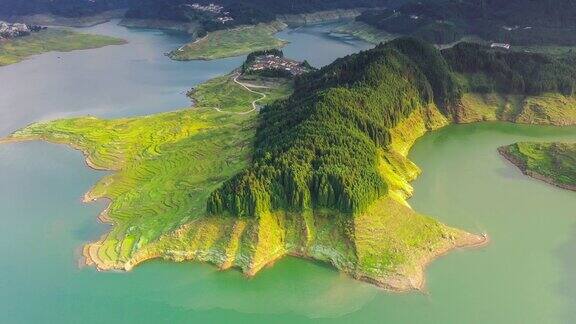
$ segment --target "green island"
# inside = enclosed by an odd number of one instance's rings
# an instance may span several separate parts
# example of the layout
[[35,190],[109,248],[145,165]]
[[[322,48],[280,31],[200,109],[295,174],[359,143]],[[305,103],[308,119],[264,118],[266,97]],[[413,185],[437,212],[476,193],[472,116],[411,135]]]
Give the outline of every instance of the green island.
[[[424,267],[436,257],[458,247],[482,246],[489,238],[450,227],[415,211],[407,204],[412,192],[410,182],[419,175],[420,169],[406,157],[413,143],[424,134],[449,124],[487,120],[488,115],[495,119],[525,123],[554,124],[557,114],[571,115],[575,112],[559,102],[573,100],[570,73],[558,73],[566,62],[532,54],[501,53],[469,43],[442,51],[415,39],[401,38],[366,51],[339,59],[321,69],[297,77],[292,81],[282,79],[264,83],[260,78],[244,79],[238,70],[200,85],[190,93],[195,101],[195,108],[147,116],[108,120],[91,117],[72,118],[33,124],[12,134],[0,142],[40,140],[69,145],[84,152],[88,164],[93,168],[115,171],[100,180],[84,197],[85,201],[108,198],[111,202],[100,218],[113,225],[110,232],[84,248],[85,261],[103,270],[129,270],[148,259],[161,258],[177,261],[194,260],[213,263],[221,269],[238,268],[247,275],[252,275],[281,257],[291,255],[327,262],[348,275],[388,289],[401,291],[424,288]],[[513,113],[503,113],[508,104],[485,105],[468,99],[492,97],[518,99]],[[530,102],[538,102],[537,112],[518,119],[516,109]],[[502,65],[516,55],[527,55],[520,65]],[[504,86],[508,77],[516,80],[515,86]],[[524,66],[534,74],[522,74]],[[548,78],[533,78],[540,73]]]
[[576,143],[548,143],[526,142],[521,142],[501,147],[498,149],[499,153],[516,166],[525,174],[536,179],[541,180],[559,187],[570,190],[576,191]]
[[181,47],[169,53],[169,57],[175,60],[210,60],[247,54],[254,51],[280,48],[286,45],[286,42],[275,37],[274,34],[285,28],[286,25],[277,21],[270,23],[262,23],[255,25],[240,26],[230,29],[219,30],[210,32],[205,36]]
[[116,38],[107,36],[79,33],[70,30],[50,28],[30,35],[0,42],[0,66],[17,63],[31,56],[53,51],[66,52],[77,50],[98,48],[110,45],[117,45],[124,44],[126,41]]

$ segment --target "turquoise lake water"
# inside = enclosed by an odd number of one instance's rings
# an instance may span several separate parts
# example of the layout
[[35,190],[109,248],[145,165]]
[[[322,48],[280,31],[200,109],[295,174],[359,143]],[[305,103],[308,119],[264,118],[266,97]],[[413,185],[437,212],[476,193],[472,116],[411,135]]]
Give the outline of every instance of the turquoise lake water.
[[[105,204],[83,204],[80,197],[104,174],[87,168],[80,153],[62,146],[36,142],[0,145],[0,311],[2,323],[58,322],[63,323],[147,323],[170,322],[219,323],[223,322],[264,323],[322,322],[331,323],[570,323],[576,320],[576,193],[559,189],[526,177],[497,154],[496,147],[521,140],[576,141],[576,128],[537,127],[499,123],[450,126],[423,137],[412,150],[411,157],[424,171],[415,182],[415,195],[409,202],[417,211],[433,216],[450,225],[476,232],[488,232],[493,242],[483,249],[455,251],[433,262],[427,271],[426,292],[390,293],[340,274],[327,265],[291,258],[282,260],[249,280],[237,271],[218,272],[213,266],[196,263],[147,262],[129,273],[101,272],[78,265],[82,245],[106,232],[108,227],[95,220]],[[193,85],[229,71],[241,63],[242,57],[208,62],[172,62],[162,54],[186,41],[186,37],[150,30],[127,29],[108,23],[85,30],[129,39],[129,44],[86,51],[44,54],[22,63],[0,68],[0,84],[10,86],[0,91],[0,136],[34,121],[67,116],[89,114],[106,117],[136,115],[172,110],[190,105],[183,93]],[[318,67],[336,58],[370,46],[357,40],[333,37],[328,34],[329,24],[283,31],[279,36],[292,42],[285,51],[288,56],[308,60]]]

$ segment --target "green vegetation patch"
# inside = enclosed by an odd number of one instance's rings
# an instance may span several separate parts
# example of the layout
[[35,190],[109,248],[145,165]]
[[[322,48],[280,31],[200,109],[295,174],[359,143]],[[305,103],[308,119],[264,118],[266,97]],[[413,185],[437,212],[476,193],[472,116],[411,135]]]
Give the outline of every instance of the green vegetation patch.
[[464,35],[474,35],[491,42],[503,42],[515,45],[550,45],[573,46],[576,39],[574,35],[576,6],[573,0],[538,1],[526,0],[492,1],[464,0],[443,0],[427,1],[409,0],[394,8],[378,10],[366,10],[356,19],[374,27],[394,34],[409,35],[416,37],[438,44],[447,44],[459,41]]
[[114,45],[125,44],[124,40],[107,36],[79,33],[67,30],[55,29],[51,28],[26,36],[0,42],[0,66],[17,63],[31,56],[52,51],[66,52],[76,50],[97,48],[109,45]]
[[567,189],[576,190],[576,143],[549,143],[521,142],[499,148],[500,153],[502,154],[515,164],[525,173],[531,176]]
[[534,124],[571,125],[576,124],[576,72],[575,67],[576,57],[572,54],[557,55],[495,50],[478,44],[460,43],[441,52],[459,85],[460,103],[452,107],[452,116],[456,122],[472,122],[486,120],[502,120],[514,122]]
[[466,81],[463,85],[466,91],[483,93],[494,92],[513,94],[538,95],[549,92],[560,93],[571,97],[576,91],[576,57],[572,55],[562,56],[555,56],[538,53],[533,53],[493,50],[483,45],[468,43],[461,43],[443,51],[443,55],[454,71],[465,75]]
[[[415,87],[405,79],[424,78],[397,49],[382,48],[376,64],[364,64],[371,60],[365,53],[352,67],[364,66],[369,77],[359,83],[356,79],[360,74],[347,79],[343,75],[326,83],[337,86],[307,93],[304,87],[326,84],[321,74],[297,81],[299,96],[284,100],[292,91],[289,83],[267,81],[267,86],[239,81],[236,73],[212,80],[200,86],[191,94],[196,102],[195,108],[147,116],[109,120],[87,117],[74,118],[34,124],[16,132],[4,141],[41,140],[70,145],[84,152],[90,165],[96,168],[116,171],[101,179],[85,196],[86,201],[109,197],[112,201],[102,217],[113,224],[112,230],[98,241],[85,246],[84,251],[88,263],[94,263],[101,269],[129,269],[146,260],[159,257],[178,261],[195,260],[214,263],[221,268],[237,267],[251,276],[268,264],[287,254],[312,258],[330,263],[343,272],[387,288],[403,290],[421,288],[423,281],[423,265],[435,256],[455,247],[483,243],[482,238],[446,226],[409,208],[405,200],[413,191],[408,182],[416,177],[420,170],[404,156],[408,148],[418,136],[447,122],[428,96],[426,101],[420,95],[428,89]],[[257,217],[227,217],[206,213],[214,194],[253,170],[255,164],[284,160],[295,164],[279,164],[287,176],[309,168],[319,180],[315,209],[299,209],[287,204],[259,212]],[[351,219],[349,210],[339,210],[340,197],[333,189],[340,185],[352,199],[365,198],[366,207]],[[253,189],[275,194],[280,185],[291,185],[289,176],[283,179],[270,178],[277,183],[260,183]],[[316,145],[321,155],[314,160],[320,172],[302,162],[311,153]],[[315,115],[296,131],[289,126],[311,112]],[[253,106],[256,100],[269,105],[258,119]],[[286,152],[272,143],[284,136]],[[378,111],[379,103],[388,108],[403,107],[407,110]],[[276,150],[273,156],[262,147]],[[372,198],[369,190],[376,190],[377,196]],[[334,125],[322,124],[324,118]],[[337,69],[351,66],[338,64]],[[357,104],[364,101],[368,108]],[[352,139],[343,138],[339,131]],[[385,83],[378,81],[384,75]]]
[[[195,108],[148,116],[110,120],[105,120],[93,117],[81,117],[34,124],[11,135],[12,140],[31,140],[38,139],[70,145],[84,152],[90,165],[98,169],[112,170],[116,172],[101,179],[84,197],[88,201],[106,197],[113,200],[104,216],[114,224],[110,233],[99,242],[94,257],[99,259],[103,267],[127,262],[134,252],[184,224],[204,215],[206,201],[210,193],[224,181],[245,167],[251,152],[255,118],[255,113],[247,114],[236,113],[251,110],[251,102],[260,96],[247,91],[228,77],[219,78],[198,87]],[[215,98],[226,98],[217,103],[222,111],[214,110]],[[281,91],[286,91],[287,84]]]
[[391,143],[390,130],[414,112],[422,109],[435,102],[443,105],[451,102],[458,93],[448,68],[439,52],[430,46],[411,39],[401,39],[376,48],[341,59],[320,70],[297,79],[295,93],[287,100],[276,102],[261,111],[252,165],[212,194],[208,203],[208,209],[211,214],[255,217],[278,209],[300,212],[322,208],[332,209],[351,215],[363,211],[375,201],[389,192],[388,186],[379,173],[378,149],[388,149]]
[[269,24],[261,24],[249,26],[243,26],[232,29],[221,30],[208,33],[206,36],[171,52],[169,55],[172,59],[179,60],[211,60],[221,58],[237,56],[250,53],[254,51],[284,47],[288,43],[273,36],[279,31],[285,27],[284,23],[274,22]]
[[576,98],[573,96],[567,96],[557,93],[546,93],[536,96],[532,96],[509,94],[493,93],[467,93],[463,94],[460,104],[456,110],[454,117],[455,121],[463,123],[482,121],[508,121],[518,123],[564,126],[576,124]]

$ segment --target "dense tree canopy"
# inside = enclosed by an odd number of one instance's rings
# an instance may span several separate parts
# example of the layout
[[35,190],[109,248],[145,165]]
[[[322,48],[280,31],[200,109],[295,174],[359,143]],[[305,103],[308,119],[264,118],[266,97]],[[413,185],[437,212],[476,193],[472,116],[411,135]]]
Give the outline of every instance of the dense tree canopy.
[[[498,51],[475,44],[463,43],[442,52],[428,44],[413,38],[401,38],[366,51],[338,59],[323,69],[297,77],[293,96],[265,107],[260,113],[252,162],[249,167],[228,181],[209,198],[207,205],[209,213],[249,217],[277,209],[299,211],[326,208],[349,214],[360,212],[389,190],[378,170],[378,149],[388,149],[391,129],[415,110],[434,102],[449,120],[456,117],[454,108],[458,106],[465,91],[494,92],[537,95],[546,92],[560,92],[567,95],[573,94],[575,84],[574,57],[553,57],[537,54]],[[482,83],[474,82],[481,78]]]
[[186,4],[198,3],[203,4],[215,3],[223,6],[231,13],[235,20],[235,24],[248,24],[272,21],[277,15],[286,14],[293,14],[326,10],[365,7],[381,7],[389,4],[391,0],[1,0],[0,5],[0,15],[24,15],[40,13],[50,13],[63,16],[74,17],[94,14],[106,10],[128,7],[127,18],[144,18],[186,21],[197,18]]
[[307,74],[297,79],[294,94],[289,98],[266,107],[260,114],[260,125],[257,132],[252,165],[213,193],[208,202],[208,210],[214,214],[228,214],[240,216],[256,216],[260,213],[280,208],[300,211],[315,208],[333,208],[345,213],[360,212],[376,199],[387,192],[387,186],[378,171],[378,149],[387,147],[390,141],[389,130],[413,111],[433,101],[435,96],[434,89],[442,88],[428,82],[427,75],[437,77],[435,73],[448,67],[422,70],[418,62],[444,62],[438,51],[413,39],[402,39],[373,49],[340,59],[316,72]]
[[412,1],[397,8],[377,11],[366,11],[358,20],[392,33],[412,35],[437,44],[444,44],[456,41],[466,34],[475,34],[487,40],[506,42],[520,45],[535,44],[545,45],[550,44],[571,45],[576,44],[576,2],[571,0],[556,0],[552,1],[530,0],[431,0],[427,1]]
[[[215,3],[221,5],[229,12],[234,20],[226,25],[232,26],[246,24],[252,24],[264,22],[269,22],[275,19],[277,15],[305,13],[324,10],[356,8],[361,7],[378,7],[383,6],[390,2],[389,0],[269,0],[167,0],[163,1],[151,0],[131,0],[127,17],[132,18],[147,18],[186,21],[196,20],[198,18],[197,14],[186,5],[192,3],[198,3],[202,4]],[[223,27],[212,23],[209,19],[203,22],[208,30]]]
[[576,89],[576,65],[574,65],[575,56],[556,57],[537,53],[513,52],[494,50],[477,44],[461,43],[452,48],[443,51],[444,56],[455,72],[467,75],[469,91],[480,92],[496,92],[535,95],[547,92],[559,92],[566,95],[572,95]]

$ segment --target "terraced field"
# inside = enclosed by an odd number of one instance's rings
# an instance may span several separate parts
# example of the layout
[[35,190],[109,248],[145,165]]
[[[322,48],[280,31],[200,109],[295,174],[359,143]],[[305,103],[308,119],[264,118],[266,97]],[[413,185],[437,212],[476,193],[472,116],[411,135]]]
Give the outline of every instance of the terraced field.
[[[256,113],[248,114],[229,114],[225,112],[252,110],[251,102],[260,96],[244,90],[227,75],[202,85],[196,91],[196,108],[149,116],[110,120],[86,117],[58,120],[51,122],[34,124],[12,135],[8,140],[42,140],[70,145],[85,152],[89,165],[97,169],[117,171],[101,179],[85,196],[86,202],[107,197],[113,201],[103,214],[102,218],[113,223],[112,231],[100,241],[88,246],[89,258],[97,258],[100,267],[105,268],[109,265],[126,262],[134,252],[187,222],[203,215],[207,196],[223,181],[244,167],[250,153]],[[271,98],[276,97],[282,93],[289,93],[289,85],[285,84]],[[215,111],[214,106],[219,106],[222,112]]]
[[535,124],[565,126],[576,124],[576,100],[570,96],[566,96],[556,93],[547,93],[536,96],[510,95],[505,95],[493,93],[484,94],[472,93],[467,93],[462,96],[461,107],[457,117],[458,122],[467,123],[481,121],[506,121],[524,124]]
[[33,55],[54,51],[65,52],[76,50],[97,48],[109,45],[117,45],[125,43],[125,41],[117,38],[107,36],[79,33],[67,30],[55,29],[48,29],[23,37],[18,38],[11,40],[0,42],[0,66],[17,63]]

